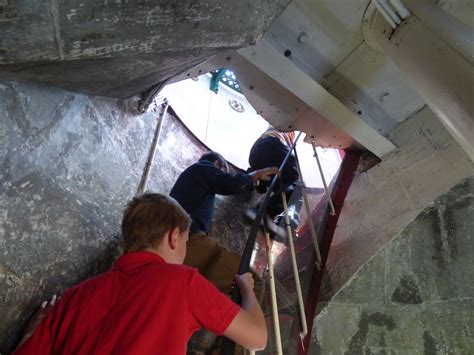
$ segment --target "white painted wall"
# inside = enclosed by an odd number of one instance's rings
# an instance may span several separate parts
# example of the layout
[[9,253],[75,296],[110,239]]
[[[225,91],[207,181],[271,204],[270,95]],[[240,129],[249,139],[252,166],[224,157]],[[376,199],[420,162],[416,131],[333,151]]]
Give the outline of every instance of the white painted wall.
[[[200,75],[198,82],[190,79],[171,84],[165,87],[160,95],[166,97],[177,114],[194,134],[204,143],[212,149],[220,153],[230,162],[244,170],[248,168],[248,154],[254,142],[268,126],[268,122],[262,118],[242,95],[220,83],[218,95],[209,90],[210,74]],[[322,182],[318,172],[311,145],[305,143],[300,139],[297,149],[305,182],[309,187],[323,187]],[[318,149],[318,151],[326,178],[329,182],[337,172],[341,159],[338,151],[334,149]],[[242,113],[234,111],[229,105],[229,100],[238,100],[246,110]]]

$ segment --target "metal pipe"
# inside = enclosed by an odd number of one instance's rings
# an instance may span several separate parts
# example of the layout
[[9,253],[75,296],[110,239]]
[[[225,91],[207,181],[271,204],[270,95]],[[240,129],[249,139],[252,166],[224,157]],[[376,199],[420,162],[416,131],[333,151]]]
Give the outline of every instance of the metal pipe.
[[380,4],[384,9],[387,13],[398,26],[401,22],[401,19],[396,12],[392,9],[391,5],[386,1],[388,0],[378,0]]
[[284,214],[285,222],[287,230],[288,242],[290,248],[291,262],[297,296],[298,305],[300,316],[301,329],[300,334],[300,338],[303,339],[306,335],[308,331],[307,328],[306,317],[303,298],[302,293],[298,267],[296,259],[296,255],[293,240],[293,232],[291,228],[289,216],[288,207],[286,196],[280,179],[282,201],[284,209]]
[[316,159],[318,167],[322,180],[325,192],[331,211],[331,215],[335,215],[335,210],[327,184],[324,175],[319,158],[316,149],[315,142],[316,141],[312,140],[312,144],[314,155]]
[[272,255],[271,251],[272,247],[272,242],[271,242],[267,226],[267,220],[264,218],[265,232],[264,231],[265,236],[267,253],[268,266],[270,286],[270,290],[272,310],[273,323],[274,327],[275,337],[275,343],[278,355],[282,355],[283,354],[280,328],[278,308],[276,292],[275,278],[274,275]]
[[321,266],[321,256],[320,251],[319,244],[316,231],[312,217],[312,215],[307,195],[306,186],[302,177],[302,173],[297,154],[295,149],[295,154],[297,165],[298,170],[301,180],[301,186],[303,198],[303,202],[307,215],[307,221],[310,231],[315,251],[316,259],[316,265],[319,270]]
[[406,19],[406,18],[410,17],[411,13],[409,9],[405,6],[401,0],[389,0],[391,4],[396,10],[402,19]]
[[[268,267],[268,263],[265,267],[261,277],[261,285],[259,289],[259,294],[258,292],[257,299],[259,304],[262,305],[264,299],[266,288],[266,282]],[[250,355],[255,355],[257,351],[253,350],[249,350],[248,353]]]
[[158,118],[153,139],[150,149],[148,158],[143,172],[142,177],[137,190],[137,194],[142,194],[146,189],[148,182],[151,169],[153,163],[160,134],[165,115],[168,109],[169,105],[168,101],[165,98],[162,105],[162,109]]
[[377,0],[372,0],[372,2],[377,9],[378,9],[381,14],[387,21],[393,29],[397,29],[397,25],[390,16],[381,5]]

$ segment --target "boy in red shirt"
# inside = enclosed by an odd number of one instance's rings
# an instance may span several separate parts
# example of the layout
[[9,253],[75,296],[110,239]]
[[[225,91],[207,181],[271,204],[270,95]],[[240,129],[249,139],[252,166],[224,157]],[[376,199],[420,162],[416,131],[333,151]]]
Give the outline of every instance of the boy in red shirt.
[[132,199],[124,212],[122,227],[125,251],[111,270],[79,284],[66,291],[29,338],[21,345],[15,354],[64,354],[68,353],[111,354],[185,354],[188,340],[194,331],[205,327],[218,335],[222,334],[248,349],[255,350],[264,348],[267,340],[267,329],[262,311],[253,292],[253,280],[250,274],[235,277],[243,298],[242,308],[235,304],[199,274],[197,270],[182,265],[186,252],[190,220],[187,214],[175,200],[162,194],[146,194]]

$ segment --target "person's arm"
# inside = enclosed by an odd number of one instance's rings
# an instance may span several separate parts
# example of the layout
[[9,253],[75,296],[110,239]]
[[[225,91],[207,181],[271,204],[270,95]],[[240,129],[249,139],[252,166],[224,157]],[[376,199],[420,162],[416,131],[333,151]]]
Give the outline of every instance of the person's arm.
[[252,179],[254,183],[261,180],[265,181],[269,181],[272,175],[276,174],[278,171],[278,167],[270,167],[262,169],[256,170],[248,174]]
[[222,195],[235,195],[252,189],[255,183],[260,180],[268,181],[271,175],[277,173],[278,169],[276,166],[263,169],[257,170],[248,174],[244,173],[234,175],[220,171],[219,169],[214,170],[211,179],[212,187],[215,193]]
[[225,335],[240,345],[249,349],[259,349],[265,347],[267,340],[267,332],[264,317],[259,305],[253,292],[253,278],[249,273],[241,276],[237,276],[236,280],[240,288],[243,298],[243,304],[242,308],[221,292],[194,269],[190,275],[188,294],[189,295],[188,304],[191,316],[189,325],[190,329],[195,329],[205,328],[213,332],[217,335]]
[[242,308],[230,324],[223,334],[237,343],[250,350],[261,350],[266,347],[267,339],[267,328],[264,316],[253,290],[254,281],[252,276],[249,272],[243,275],[236,275],[236,281],[239,287],[242,297]]

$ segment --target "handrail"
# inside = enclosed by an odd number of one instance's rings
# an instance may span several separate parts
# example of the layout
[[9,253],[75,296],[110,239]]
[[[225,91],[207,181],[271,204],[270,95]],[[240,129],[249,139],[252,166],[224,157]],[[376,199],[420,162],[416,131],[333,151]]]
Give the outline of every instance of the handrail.
[[[276,185],[279,177],[276,173],[266,193],[263,201],[258,210],[248,238],[246,242],[242,257],[239,266],[237,273],[240,275],[250,271],[250,263],[259,228],[265,214],[267,206],[271,196],[272,192]],[[232,340],[225,338],[222,344],[220,355],[233,355],[235,351],[235,344]],[[292,146],[285,157],[279,168],[280,173],[285,167],[289,157],[291,155],[302,132],[300,132],[297,136]],[[241,295],[238,287],[234,287],[231,291],[231,299],[238,304],[242,304]]]
[[153,139],[149,152],[149,153],[142,176],[141,180],[137,189],[136,195],[141,194],[145,192],[147,186],[152,165],[153,164],[159,139],[165,116],[169,107],[169,103],[165,97],[162,103],[162,109],[160,113],[157,121]]
[[272,310],[273,323],[275,335],[276,354],[281,355],[283,354],[281,337],[278,307],[276,288],[276,284],[274,272],[274,268],[271,249],[273,244],[270,238],[268,225],[268,221],[265,217],[264,222],[264,230],[267,258],[268,271],[269,273],[270,294]]
[[[307,328],[305,311],[300,279],[298,266],[296,258],[296,254],[293,239],[293,233],[290,222],[287,199],[284,191],[282,182],[280,180],[281,192],[281,196],[284,209],[284,215],[288,238],[288,244],[290,251],[291,259],[291,263],[295,285],[296,292],[297,296],[297,301],[300,318],[300,338],[303,339],[307,334]],[[295,156],[299,172],[300,170],[300,177],[303,187],[304,185],[303,178],[301,174],[301,170],[299,166],[299,162],[296,156],[296,149],[295,151]],[[306,192],[304,192],[305,197]]]
[[326,196],[327,199],[331,210],[331,215],[335,215],[335,209],[334,205],[332,201],[331,195],[329,191],[321,164],[317,152],[314,139],[313,138],[312,143],[311,142],[314,154],[320,174]]
[[[307,222],[309,226],[310,230],[316,257],[316,265],[319,270],[321,266],[321,257],[319,245],[316,230],[313,221],[307,195],[306,186],[303,179],[302,174],[301,168],[299,162],[298,156],[295,149],[295,156],[297,163],[298,170],[301,177],[301,189],[303,197],[303,200],[307,216]],[[324,175],[323,178],[324,180]]]

